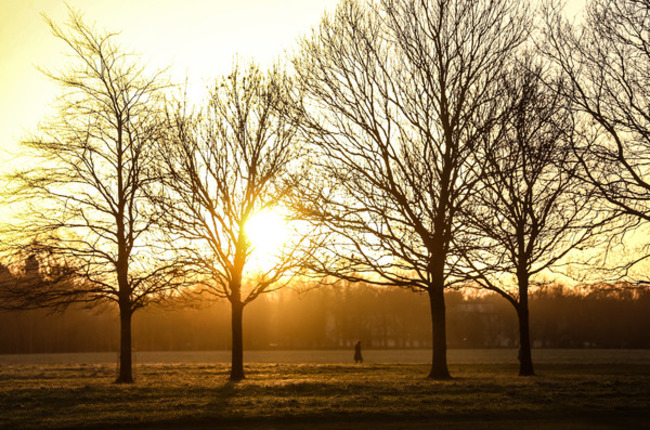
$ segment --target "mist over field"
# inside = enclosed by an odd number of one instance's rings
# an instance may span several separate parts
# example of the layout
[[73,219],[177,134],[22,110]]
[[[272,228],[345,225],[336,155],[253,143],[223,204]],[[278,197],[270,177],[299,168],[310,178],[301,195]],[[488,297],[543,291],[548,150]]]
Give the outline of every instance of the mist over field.
[[[535,361],[544,364],[581,365],[595,366],[606,365],[647,365],[650,361],[650,349],[535,349],[533,353]],[[250,350],[245,353],[246,360],[252,365],[269,364],[303,365],[310,364],[322,365],[334,364],[349,365],[353,362],[351,350]],[[81,372],[86,367],[97,365],[113,365],[116,361],[116,353],[96,352],[98,353],[12,354],[0,355],[0,365],[35,367],[42,366],[76,366]],[[226,365],[230,360],[229,351],[143,351],[134,353],[137,366],[164,365]],[[490,349],[449,349],[449,361],[455,365],[479,364],[516,366],[516,349],[510,348]],[[426,349],[373,349],[364,351],[364,363],[370,365],[398,363],[423,365],[430,360],[430,352]]]
[[[427,304],[423,297],[400,289],[377,289],[356,285],[342,289],[327,287],[300,293],[292,290],[285,290],[252,303],[248,312],[244,312],[244,325],[250,333],[244,340],[246,350],[263,350],[340,349],[350,352],[356,340],[362,340],[364,349],[423,349],[431,347]],[[650,348],[650,330],[638,330],[650,326],[650,292],[593,291],[588,295],[557,287],[539,291],[531,299],[532,338],[534,348]],[[0,312],[0,354],[118,351],[117,320],[115,313],[71,308],[64,313],[52,313],[45,310],[22,312]],[[136,354],[147,351],[200,351],[229,350],[230,344],[228,304],[221,302],[214,302],[197,308],[153,308],[136,315],[134,327],[134,343]],[[516,317],[510,306],[501,297],[464,295],[460,292],[447,292],[449,348],[517,348]],[[508,352],[509,359],[516,359],[516,353]]]

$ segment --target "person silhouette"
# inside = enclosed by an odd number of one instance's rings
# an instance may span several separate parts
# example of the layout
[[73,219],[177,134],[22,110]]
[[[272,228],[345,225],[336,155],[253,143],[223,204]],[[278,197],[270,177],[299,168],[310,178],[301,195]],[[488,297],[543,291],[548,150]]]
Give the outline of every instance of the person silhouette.
[[358,341],[355,345],[355,350],[354,359],[355,363],[363,363],[363,360],[361,352],[361,341]]

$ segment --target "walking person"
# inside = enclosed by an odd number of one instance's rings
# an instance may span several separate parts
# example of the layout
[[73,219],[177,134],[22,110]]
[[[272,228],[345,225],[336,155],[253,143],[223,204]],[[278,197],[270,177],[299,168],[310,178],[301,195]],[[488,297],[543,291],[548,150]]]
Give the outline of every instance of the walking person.
[[361,341],[358,341],[355,345],[355,350],[354,359],[355,363],[363,363],[363,360],[361,350]]

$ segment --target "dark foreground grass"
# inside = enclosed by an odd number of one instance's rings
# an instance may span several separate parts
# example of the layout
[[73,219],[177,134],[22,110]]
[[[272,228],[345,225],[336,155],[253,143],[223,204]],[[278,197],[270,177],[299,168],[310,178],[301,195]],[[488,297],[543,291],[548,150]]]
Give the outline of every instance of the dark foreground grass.
[[138,365],[136,385],[117,385],[112,382],[115,370],[113,365],[0,365],[0,428],[185,428],[189,429],[226,428],[386,428],[584,428],[593,429],[616,428],[650,428],[650,363],[629,365],[542,364],[537,367],[538,377],[518,378],[516,365],[461,364],[450,367],[455,379],[447,381],[434,381],[425,379],[428,369],[427,365],[316,365],[255,364],[247,367],[247,379],[235,384],[227,382],[228,367],[224,365],[176,364]]

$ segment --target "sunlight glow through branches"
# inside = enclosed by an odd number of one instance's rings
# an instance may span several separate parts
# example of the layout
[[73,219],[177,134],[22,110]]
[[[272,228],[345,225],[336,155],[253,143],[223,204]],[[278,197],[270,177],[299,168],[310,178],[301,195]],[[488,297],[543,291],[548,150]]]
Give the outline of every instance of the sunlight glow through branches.
[[272,267],[275,261],[275,257],[279,255],[287,242],[289,237],[289,233],[287,223],[285,217],[279,209],[264,209],[251,217],[246,223],[245,228],[246,234],[254,249],[251,256],[250,265],[251,269],[256,270],[263,270]]

